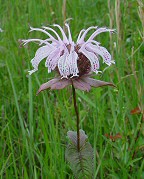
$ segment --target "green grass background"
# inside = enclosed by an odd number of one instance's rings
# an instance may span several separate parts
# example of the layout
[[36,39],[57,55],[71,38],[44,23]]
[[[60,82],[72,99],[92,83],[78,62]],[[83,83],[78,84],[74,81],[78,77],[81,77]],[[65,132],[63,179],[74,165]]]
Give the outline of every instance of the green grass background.
[[[37,32],[28,33],[30,26],[39,27],[56,23],[62,26],[65,18],[74,18],[70,23],[73,39],[76,40],[78,34],[81,29],[91,26],[97,26],[101,27],[105,26],[116,29],[118,33],[111,36],[107,33],[102,34],[97,37],[98,41],[110,51],[116,64],[105,70],[102,75],[94,77],[101,80],[110,81],[116,84],[117,88],[108,87],[93,89],[88,93],[77,90],[77,94],[80,117],[81,121],[80,125],[89,137],[89,141],[94,149],[94,158],[95,178],[111,178],[115,179],[130,178],[144,178],[144,124],[141,122],[142,114],[136,115],[131,115],[130,111],[139,105],[142,109],[144,101],[144,47],[143,43],[144,33],[144,17],[141,16],[144,7],[135,0],[66,0],[66,8],[64,11],[64,1],[60,0],[0,0],[0,27],[4,30],[0,35],[0,178],[15,179],[21,178],[28,179],[37,179],[41,178],[45,179],[57,179],[74,178],[69,166],[66,162],[64,156],[66,145],[68,141],[66,137],[68,130],[76,130],[76,119],[72,101],[71,87],[60,91],[46,91],[37,96],[36,93],[40,85],[54,76],[54,73],[48,74],[43,61],[40,65],[39,70],[31,76],[28,76],[28,70],[32,68],[30,61],[33,57],[38,47],[36,44],[29,44],[27,48],[19,48],[18,39],[39,38],[45,38],[44,34]],[[114,142],[107,138],[104,134],[115,135],[121,133],[122,138],[118,139]],[[102,65],[101,70],[107,67]]]

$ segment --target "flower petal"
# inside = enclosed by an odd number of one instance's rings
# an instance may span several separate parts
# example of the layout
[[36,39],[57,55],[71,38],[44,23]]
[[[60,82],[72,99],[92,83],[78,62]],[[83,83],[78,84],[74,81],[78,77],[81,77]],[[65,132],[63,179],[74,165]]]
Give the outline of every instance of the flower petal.
[[97,54],[101,56],[106,64],[110,66],[112,62],[113,63],[112,59],[111,61],[111,55],[107,50],[106,48],[99,46],[90,44],[85,47],[88,51],[89,51]]
[[47,68],[48,66],[48,71],[50,74],[51,70],[54,70],[57,65],[59,57],[60,57],[61,50],[62,49],[58,48],[56,49],[50,53],[46,60],[45,65]]
[[75,51],[71,51],[69,55],[68,54],[68,59],[70,71],[70,74],[74,75],[71,77],[78,76],[78,72],[79,73],[77,65],[78,55]]
[[30,75],[36,71],[38,70],[38,66],[41,61],[48,56],[50,52],[51,52],[53,48],[49,48],[51,47],[47,45],[46,46],[40,47],[36,52],[35,57],[31,60],[32,66],[35,68],[33,70],[29,71],[29,73]]
[[91,70],[97,74],[98,73],[99,65],[99,61],[97,56],[93,53],[88,51],[84,48],[80,49],[79,51],[85,55],[89,60],[91,64]]
[[66,77],[67,79],[67,75],[65,73],[67,67],[65,61],[66,63],[67,56],[65,52],[59,59],[58,62],[58,67],[60,74],[62,77]]

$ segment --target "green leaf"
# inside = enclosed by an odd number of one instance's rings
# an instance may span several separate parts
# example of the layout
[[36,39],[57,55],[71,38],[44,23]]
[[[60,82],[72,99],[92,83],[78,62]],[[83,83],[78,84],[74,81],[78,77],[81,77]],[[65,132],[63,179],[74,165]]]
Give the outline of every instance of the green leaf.
[[66,159],[70,164],[70,165],[75,177],[78,178],[83,178],[88,179],[93,178],[93,171],[94,173],[93,166],[93,149],[90,144],[87,140],[88,137],[87,136],[83,130],[80,130],[80,151],[77,150],[77,132],[73,131],[68,131],[67,135],[70,140],[70,144],[68,144],[65,155]]

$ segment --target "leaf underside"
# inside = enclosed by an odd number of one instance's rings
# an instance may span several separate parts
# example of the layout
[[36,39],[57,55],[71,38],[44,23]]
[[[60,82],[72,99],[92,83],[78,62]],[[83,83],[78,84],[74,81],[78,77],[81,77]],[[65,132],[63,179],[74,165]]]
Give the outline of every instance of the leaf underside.
[[77,150],[77,133],[72,131],[68,131],[68,137],[70,140],[70,145],[69,143],[66,149],[65,155],[66,159],[70,164],[72,170],[74,174],[75,178],[81,179],[81,178],[85,179],[89,179],[93,178],[93,149],[90,144],[87,140],[87,136],[83,130],[80,130],[80,151]]

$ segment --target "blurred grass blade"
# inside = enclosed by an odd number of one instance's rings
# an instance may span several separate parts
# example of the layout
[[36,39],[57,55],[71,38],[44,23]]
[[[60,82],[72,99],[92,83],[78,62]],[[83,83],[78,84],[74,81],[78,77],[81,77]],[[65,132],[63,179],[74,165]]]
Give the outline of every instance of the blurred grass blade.
[[83,100],[87,102],[87,104],[88,104],[94,108],[96,108],[96,106],[94,102],[92,102],[90,98],[86,96],[83,92],[77,90],[76,92]]
[[19,119],[22,132],[24,138],[25,136],[25,132],[24,125],[20,110],[18,102],[18,100],[15,88],[14,83],[12,77],[12,75],[9,68],[7,61],[6,62],[7,66],[6,64],[8,72],[10,80],[11,83],[14,96],[16,106],[18,114]]

